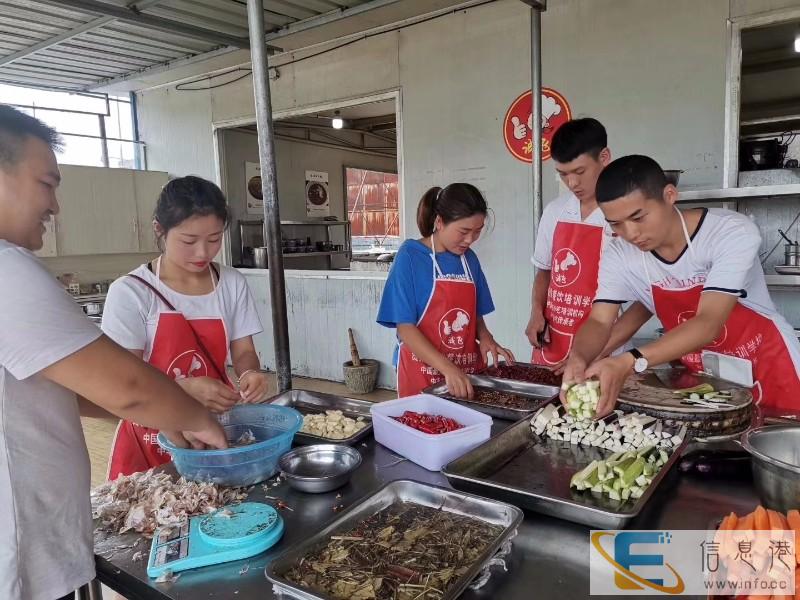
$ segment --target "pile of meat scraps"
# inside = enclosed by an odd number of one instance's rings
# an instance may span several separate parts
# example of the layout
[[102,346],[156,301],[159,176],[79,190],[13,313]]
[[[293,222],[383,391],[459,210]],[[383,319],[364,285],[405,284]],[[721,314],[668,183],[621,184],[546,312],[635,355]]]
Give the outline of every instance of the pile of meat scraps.
[[158,527],[176,525],[195,515],[208,513],[225,505],[239,503],[248,496],[244,488],[223,487],[216,484],[188,481],[182,477],[176,481],[171,475],[162,472],[156,473],[152,470],[119,477],[94,489],[91,494],[93,517],[100,520],[100,528],[115,534],[135,531],[149,538]]

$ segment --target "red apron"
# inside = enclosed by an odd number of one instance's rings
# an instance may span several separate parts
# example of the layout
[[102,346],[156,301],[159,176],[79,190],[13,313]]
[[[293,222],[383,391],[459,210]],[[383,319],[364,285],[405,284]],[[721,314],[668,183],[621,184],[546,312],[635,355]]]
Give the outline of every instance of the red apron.
[[[224,321],[218,317],[187,320],[183,314],[175,309],[157,289],[144,281],[140,280],[154,291],[168,309],[159,313],[157,326],[148,363],[176,380],[188,377],[209,377],[223,381],[230,385],[224,367],[227,358],[229,343]],[[122,420],[117,428],[109,464],[108,479],[113,480],[119,476],[144,471],[170,461],[172,457],[157,444],[158,430],[138,425],[130,421]],[[158,266],[155,273],[158,278]]]
[[[778,328],[770,319],[738,302],[724,324],[720,337],[702,349],[747,359],[752,363],[754,385],[753,390],[754,400],[762,406],[778,408],[797,408],[796,390],[800,388],[800,379],[786,344]],[[652,283],[647,268],[647,254],[643,253],[643,261],[651,286],[656,315],[667,332],[696,315],[703,288],[703,284],[679,289],[664,289]],[[701,351],[682,356],[681,362],[694,372],[702,371]],[[692,244],[684,222],[684,231],[690,252],[692,252]]]
[[558,221],[553,236],[551,276],[544,316],[550,328],[550,342],[541,348],[534,348],[531,363],[543,365],[555,365],[566,359],[571,349],[574,336],[589,314],[597,290],[600,260],[603,245],[604,227],[583,223]]
[[[476,288],[465,257],[461,257],[465,279],[448,279],[443,276],[435,257],[435,248],[431,237],[433,268],[433,289],[427,306],[416,326],[437,350],[466,373],[473,373],[483,367],[483,360],[477,340],[477,297]],[[444,379],[438,370],[423,363],[408,347],[401,343],[399,351],[397,374],[398,397],[416,395],[429,386],[441,383]]]

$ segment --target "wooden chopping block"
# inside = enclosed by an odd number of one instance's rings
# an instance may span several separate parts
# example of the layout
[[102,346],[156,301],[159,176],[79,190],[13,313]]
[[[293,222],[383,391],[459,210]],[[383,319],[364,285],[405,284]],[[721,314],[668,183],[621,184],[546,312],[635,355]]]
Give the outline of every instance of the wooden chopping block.
[[732,404],[733,408],[723,407],[712,408],[681,404],[686,399],[665,386],[651,369],[642,374],[635,374],[629,378],[619,395],[618,408],[627,411],[635,411],[659,418],[668,426],[675,427],[686,425],[691,437],[708,437],[730,435],[741,432],[749,427],[753,416],[753,398],[750,390],[715,378],[701,375],[693,375],[701,383],[707,383],[713,386],[715,390],[730,390],[733,396],[725,403]]

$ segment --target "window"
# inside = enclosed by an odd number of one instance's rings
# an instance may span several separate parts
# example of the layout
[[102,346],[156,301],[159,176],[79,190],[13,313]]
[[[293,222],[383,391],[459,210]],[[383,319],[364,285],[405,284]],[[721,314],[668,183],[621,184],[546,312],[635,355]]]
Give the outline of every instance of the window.
[[105,94],[59,92],[5,85],[0,85],[0,103],[11,105],[39,119],[57,130],[64,137],[64,149],[58,158],[60,163],[90,166],[141,169],[142,144],[136,139],[132,100],[127,96],[109,96]]
[[767,26],[744,29],[741,33],[740,121],[739,176],[738,185],[743,187],[760,185],[797,183],[793,170],[800,166],[800,21],[786,21]]
[[347,167],[345,171],[345,179],[348,213],[348,217],[351,223],[353,250],[368,249],[375,246],[396,249],[400,244],[399,204],[398,197],[398,177],[396,173]]

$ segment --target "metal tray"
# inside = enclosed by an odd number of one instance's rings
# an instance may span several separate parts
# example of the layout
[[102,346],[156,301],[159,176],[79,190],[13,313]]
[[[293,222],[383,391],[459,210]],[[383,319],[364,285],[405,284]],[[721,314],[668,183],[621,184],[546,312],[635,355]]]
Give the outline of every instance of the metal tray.
[[516,421],[525,416],[533,413],[546,403],[552,401],[559,393],[558,387],[523,382],[515,380],[503,379],[477,375],[468,375],[474,388],[511,393],[531,400],[530,408],[523,409],[519,408],[502,407],[453,397],[449,395],[446,384],[439,384],[428,388],[423,392],[451,400],[493,417],[507,420]]
[[619,529],[624,527],[639,514],[663,479],[680,457],[687,443],[687,439],[672,452],[668,461],[655,477],[640,499],[624,501],[614,501],[607,497],[574,490],[569,486],[572,475],[594,460],[609,456],[613,453],[606,449],[581,446],[536,435],[530,428],[530,418],[526,417],[483,444],[445,466],[442,472],[454,487],[501,500],[544,514],[603,529]]
[[[514,362],[500,361],[499,365],[509,365],[528,370],[534,370],[543,369],[552,371],[552,368],[544,365],[533,364],[528,362],[522,362],[516,361]],[[492,367],[487,366],[475,374],[482,376],[496,378],[509,381],[521,381],[513,379],[498,377],[497,375],[493,375],[489,372]],[[543,385],[547,386],[549,384],[533,382],[526,382],[536,385]],[[560,387],[560,382],[559,385],[554,387]]]
[[331,535],[351,529],[366,518],[398,502],[410,502],[478,519],[504,528],[501,534],[492,542],[469,570],[442,596],[442,600],[455,599],[460,595],[494,555],[503,543],[513,535],[523,518],[523,513],[516,507],[492,500],[415,481],[399,480],[389,483],[370,496],[353,506],[314,536],[289,548],[270,563],[266,570],[266,576],[273,584],[276,592],[283,593],[304,600],[330,600],[330,597],[296,585],[283,577],[302,557],[327,542]]
[[303,390],[290,390],[268,400],[269,403],[294,408],[304,415],[309,414],[323,413],[327,410],[340,410],[344,415],[354,419],[361,416],[368,425],[348,438],[336,439],[322,437],[302,432],[295,434],[293,443],[302,445],[335,443],[349,445],[353,445],[372,434],[373,428],[370,409],[373,403],[368,401]]

